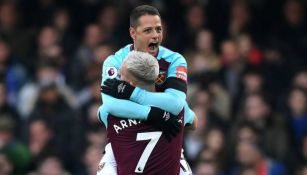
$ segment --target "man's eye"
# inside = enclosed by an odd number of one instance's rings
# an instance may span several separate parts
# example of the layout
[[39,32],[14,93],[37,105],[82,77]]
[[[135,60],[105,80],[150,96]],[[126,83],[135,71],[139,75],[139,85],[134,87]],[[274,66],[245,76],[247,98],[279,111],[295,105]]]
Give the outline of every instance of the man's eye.
[[150,33],[150,29],[147,29],[143,31],[146,33]]
[[162,32],[162,28],[158,28],[156,29],[157,33],[161,33]]

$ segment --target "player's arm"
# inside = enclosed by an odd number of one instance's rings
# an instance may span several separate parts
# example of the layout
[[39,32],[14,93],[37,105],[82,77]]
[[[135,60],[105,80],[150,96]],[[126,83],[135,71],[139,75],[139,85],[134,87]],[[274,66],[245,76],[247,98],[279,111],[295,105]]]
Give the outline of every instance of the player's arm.
[[195,130],[197,128],[198,124],[198,119],[194,112],[191,110],[187,103],[185,103],[184,110],[184,121],[185,129]]
[[[166,84],[166,88],[165,92],[150,92],[140,88],[131,86],[129,83],[119,80],[112,79],[114,80],[107,79],[105,88],[102,88],[102,91],[107,94],[120,99],[129,99],[139,104],[146,105],[152,105],[162,109],[170,112],[176,115],[182,110],[185,103],[187,87],[187,65],[185,60],[182,56],[178,54],[178,57],[174,59],[169,68],[167,78],[165,84]],[[118,91],[119,87],[124,87],[119,89]]]

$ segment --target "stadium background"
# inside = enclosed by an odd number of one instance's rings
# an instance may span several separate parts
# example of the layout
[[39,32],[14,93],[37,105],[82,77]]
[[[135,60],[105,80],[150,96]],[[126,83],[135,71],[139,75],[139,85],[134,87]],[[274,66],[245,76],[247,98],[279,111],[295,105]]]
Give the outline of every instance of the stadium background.
[[131,42],[128,32],[130,12],[135,6],[146,3],[157,7],[162,15],[164,28],[164,40],[163,45],[184,55],[187,60],[189,72],[188,102],[199,118],[199,128],[194,132],[187,132],[185,139],[185,153],[195,173],[200,175],[219,174],[258,174],[290,174],[307,175],[307,52],[306,1],[264,0],[197,0],[171,0],[165,1],[159,0],[147,1],[125,0],[110,1],[96,0],[0,0],[0,174],[64,175],[68,174],[81,175],[94,175],[105,144],[105,128],[97,122],[96,111],[101,102],[99,89],[101,78],[101,66],[105,58],[118,49]]

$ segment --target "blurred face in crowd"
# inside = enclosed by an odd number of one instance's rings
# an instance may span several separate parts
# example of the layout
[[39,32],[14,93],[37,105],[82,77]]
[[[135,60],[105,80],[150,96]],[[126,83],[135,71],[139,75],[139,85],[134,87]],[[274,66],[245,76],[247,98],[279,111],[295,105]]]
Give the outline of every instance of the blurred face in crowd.
[[226,63],[226,64],[230,64],[235,63],[239,60],[239,54],[237,45],[234,41],[228,40],[229,41],[224,41],[221,46],[222,57]]
[[303,20],[304,16],[303,9],[303,5],[296,1],[288,1],[290,2],[286,3],[284,10],[285,17],[288,23],[292,24],[293,25],[299,25]]
[[302,171],[301,175],[307,175],[307,166],[305,166],[302,170]]
[[241,127],[239,130],[238,135],[238,140],[241,141],[256,141],[257,139],[257,135],[250,127],[246,126],[243,126],[245,127]]
[[198,49],[198,50],[203,51],[211,51],[213,46],[213,37],[211,32],[207,30],[202,30],[198,33],[196,41],[196,45]]
[[194,29],[198,29],[202,27],[203,27],[204,21],[205,21],[204,16],[204,12],[201,6],[199,5],[195,5],[191,7],[188,10],[186,17],[187,22],[189,27],[193,28]]
[[291,92],[289,97],[288,104],[291,110],[291,112],[296,116],[294,117],[299,117],[299,116],[304,114],[306,112],[307,104],[307,98],[305,94],[302,90],[296,89]]
[[238,25],[242,25],[246,24],[249,20],[249,13],[247,8],[245,4],[243,3],[234,3],[231,8],[231,20],[238,24]]
[[93,48],[97,46],[103,39],[104,38],[103,34],[100,29],[98,25],[94,24],[87,26],[85,31],[85,35],[84,37],[85,43],[88,47]]
[[45,122],[40,120],[39,120],[32,122],[30,125],[29,131],[30,133],[30,143],[29,147],[32,154],[37,154],[48,144],[52,137],[53,136],[51,130],[47,127]]
[[255,121],[264,120],[267,116],[269,112],[269,108],[262,98],[261,96],[254,94],[256,95],[250,95],[246,98],[245,105],[245,114],[247,118],[247,120],[251,121]]
[[242,141],[238,143],[237,150],[237,159],[240,164],[244,166],[255,166],[260,159],[261,155],[258,149],[249,142],[247,141]]
[[243,78],[244,89],[246,93],[253,93],[260,92],[262,88],[263,80],[261,76],[257,74],[253,73],[248,73],[250,74],[246,74]]
[[50,156],[51,157],[46,158],[39,167],[39,174],[48,175],[59,175],[63,174],[63,170],[64,171],[61,163],[58,158]]
[[196,175],[217,175],[217,168],[215,164],[211,162],[201,162],[197,167],[196,171]]
[[54,17],[53,22],[56,28],[62,30],[64,30],[68,28],[70,23],[70,17],[67,11],[65,10],[61,10],[57,11]]
[[101,152],[102,154],[101,148],[100,146],[90,145],[86,150],[86,152],[84,158],[85,164],[87,168],[88,172],[89,170],[88,174],[96,174],[97,172],[97,165],[98,165],[101,158]]
[[13,166],[12,165],[9,161],[5,154],[0,153],[0,174],[3,175],[8,175],[12,174],[13,170]]
[[111,46],[107,45],[100,45],[96,47],[94,51],[95,57],[98,60],[95,60],[99,63],[103,62],[107,57],[113,53],[113,48]]
[[258,175],[257,171],[255,169],[249,168],[250,169],[246,169],[241,172],[240,175]]
[[216,128],[217,129],[213,129],[208,133],[207,140],[206,142],[209,148],[210,149],[216,153],[220,152],[222,150],[224,141],[224,137],[222,132],[221,130]]
[[211,100],[209,92],[206,90],[201,90],[197,92],[196,101],[197,105],[203,106],[203,107],[205,110],[206,113],[210,107],[210,98]]
[[152,55],[155,56],[157,55],[159,46],[161,44],[163,37],[163,33],[161,20],[159,16],[157,15],[144,15],[140,17],[139,16],[138,22],[135,27],[130,27],[129,31],[130,33],[131,38],[133,39],[135,50],[145,52],[147,52]]
[[249,51],[252,49],[252,42],[250,36],[246,34],[243,34],[239,36],[237,40],[239,51],[241,56],[246,56],[244,57],[248,56]]
[[8,1],[7,3],[3,3],[0,7],[0,26],[6,29],[9,29],[15,25],[16,21],[16,12],[15,5],[12,3]]
[[57,88],[54,86],[50,87],[47,87],[42,89],[40,93],[40,99],[44,102],[49,105],[53,105],[57,103],[60,96],[60,95]]
[[214,160],[212,159],[216,158],[216,154],[210,149],[207,147],[205,148],[203,148],[200,152],[200,160]]
[[111,30],[116,26],[118,19],[117,14],[118,10],[114,7],[113,6],[109,6],[107,7],[103,9],[102,9],[101,13],[99,17],[99,21],[98,21],[101,25],[109,30]]
[[307,71],[303,71],[299,73],[294,77],[294,82],[292,83],[296,86],[304,88],[306,91],[307,89]]
[[57,44],[58,40],[58,34],[54,28],[50,27],[44,27],[41,31],[38,38],[38,43],[40,47],[45,48],[53,46]]

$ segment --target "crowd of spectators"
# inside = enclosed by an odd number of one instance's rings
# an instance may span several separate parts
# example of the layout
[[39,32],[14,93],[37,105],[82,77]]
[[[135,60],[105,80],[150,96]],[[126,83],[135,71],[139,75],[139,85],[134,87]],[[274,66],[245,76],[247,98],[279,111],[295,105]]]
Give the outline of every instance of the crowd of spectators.
[[149,4],[158,8],[162,16],[164,28],[164,40],[162,45],[185,56],[188,63],[189,79],[187,100],[199,119],[199,127],[194,131],[186,131],[184,144],[185,154],[196,175],[283,175],[307,175],[307,25],[306,10],[307,1],[301,0],[177,0],[118,0],[114,1],[92,0],[0,0],[0,175],[95,175],[106,141],[106,134],[104,126],[98,122],[96,112],[102,102],[100,93],[101,70],[103,61],[112,53],[131,42],[128,31],[129,25],[129,14],[134,7],[141,4]]

